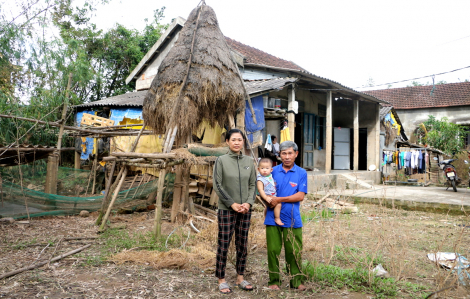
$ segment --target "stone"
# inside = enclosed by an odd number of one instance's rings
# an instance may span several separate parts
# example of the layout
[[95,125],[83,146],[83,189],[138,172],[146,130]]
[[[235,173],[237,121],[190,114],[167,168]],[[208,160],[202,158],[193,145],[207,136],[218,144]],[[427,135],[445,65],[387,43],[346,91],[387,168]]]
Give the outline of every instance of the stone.
[[82,217],[89,217],[90,213],[88,211],[84,210],[82,210],[79,215]]
[[10,224],[15,222],[15,221],[14,219],[9,217],[10,218],[0,218],[0,222],[5,223],[10,223]]

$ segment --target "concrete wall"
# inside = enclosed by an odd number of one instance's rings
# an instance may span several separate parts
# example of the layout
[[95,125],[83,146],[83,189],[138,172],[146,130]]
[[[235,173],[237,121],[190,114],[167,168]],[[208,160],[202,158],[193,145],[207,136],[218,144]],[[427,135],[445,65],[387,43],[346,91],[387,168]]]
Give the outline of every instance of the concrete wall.
[[[380,147],[376,145],[379,144],[377,137],[377,133],[375,129],[376,121],[377,117],[378,117],[376,108],[378,104],[364,101],[359,101],[359,128],[367,128],[367,168],[371,165],[379,166],[376,162],[377,155],[380,155]],[[376,129],[380,130],[380,126]],[[380,132],[378,135],[380,139]]]
[[434,108],[412,109],[395,109],[403,125],[406,134],[409,139],[411,143],[416,143],[415,131],[419,124],[427,120],[429,115],[433,115],[439,120],[443,117],[447,117],[449,121],[457,124],[466,125],[470,125],[470,106],[461,106],[457,107],[444,107]]
[[145,67],[142,73],[136,81],[136,90],[144,90],[149,89],[152,82],[154,78],[158,72],[158,69],[162,61],[167,55],[177,40],[179,35],[179,31],[165,46],[158,55],[147,67]]

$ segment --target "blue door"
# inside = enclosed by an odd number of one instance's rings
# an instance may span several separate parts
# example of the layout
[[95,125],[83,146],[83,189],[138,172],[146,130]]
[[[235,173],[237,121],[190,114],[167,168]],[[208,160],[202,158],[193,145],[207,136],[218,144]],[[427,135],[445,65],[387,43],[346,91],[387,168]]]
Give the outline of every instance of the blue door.
[[307,168],[314,169],[314,151],[315,135],[316,119],[316,115],[307,113],[304,113],[303,126],[303,164],[303,168]]

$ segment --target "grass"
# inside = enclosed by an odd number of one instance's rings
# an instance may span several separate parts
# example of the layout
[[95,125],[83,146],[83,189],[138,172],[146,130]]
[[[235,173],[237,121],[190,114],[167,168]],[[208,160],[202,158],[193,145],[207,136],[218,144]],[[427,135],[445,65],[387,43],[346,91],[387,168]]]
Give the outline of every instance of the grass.
[[304,272],[307,276],[307,279],[315,282],[322,287],[330,287],[338,289],[346,288],[352,291],[373,294],[378,298],[395,297],[401,292],[405,292],[411,295],[415,298],[423,298],[428,294],[423,291],[427,288],[421,285],[408,282],[397,281],[395,278],[381,278],[370,275],[368,269],[358,267],[351,269],[344,269],[334,265],[316,264],[308,262],[304,264]]
[[301,219],[304,224],[310,221],[318,219],[329,219],[333,217],[334,217],[335,213],[332,211],[328,209],[318,210],[313,209],[301,213]]

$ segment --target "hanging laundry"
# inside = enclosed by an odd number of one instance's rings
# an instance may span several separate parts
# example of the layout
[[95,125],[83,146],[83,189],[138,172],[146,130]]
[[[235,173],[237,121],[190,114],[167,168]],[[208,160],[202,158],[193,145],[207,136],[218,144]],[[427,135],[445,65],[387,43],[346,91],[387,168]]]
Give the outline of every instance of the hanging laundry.
[[281,134],[281,143],[285,141],[291,141],[291,137],[290,134],[289,129],[290,128],[286,127],[280,132]]
[[272,151],[272,143],[271,136],[272,135],[268,134],[267,135],[265,146],[265,150],[266,149],[270,151]]

